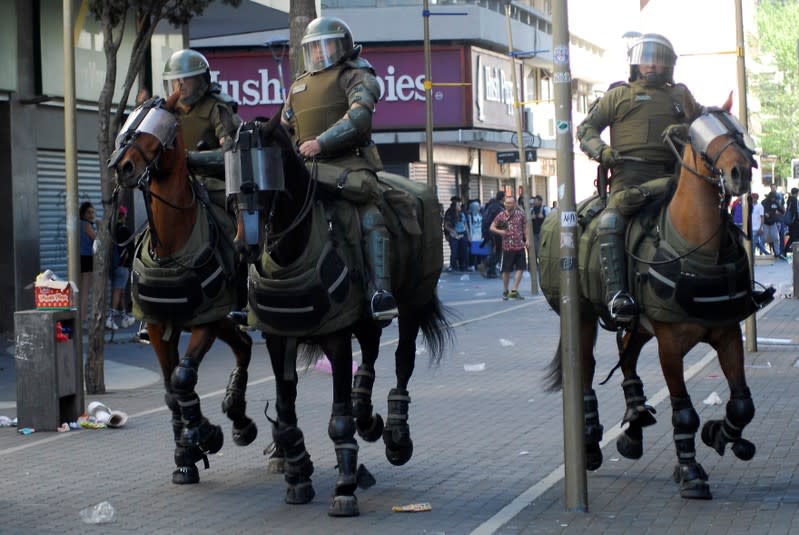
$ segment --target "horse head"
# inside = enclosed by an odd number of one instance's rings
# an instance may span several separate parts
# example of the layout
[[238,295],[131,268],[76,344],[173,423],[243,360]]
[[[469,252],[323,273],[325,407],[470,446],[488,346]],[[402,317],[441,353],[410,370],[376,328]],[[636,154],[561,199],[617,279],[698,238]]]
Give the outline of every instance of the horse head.
[[753,168],[758,168],[754,156],[754,142],[739,121],[730,113],[731,99],[728,99],[723,106],[706,108],[703,113],[692,122],[688,130],[688,139],[681,163],[697,176],[714,185],[719,189],[721,198],[747,193],[750,189]]
[[175,156],[184,152],[178,145],[182,145],[182,139],[177,134],[178,126],[177,119],[173,113],[180,93],[175,93],[166,100],[158,97],[149,100],[134,110],[125,122],[116,139],[114,152],[107,165],[115,170],[118,184],[123,187],[132,188],[139,186],[142,182],[150,179],[154,171],[168,169],[178,160],[183,160]]
[[296,230],[306,214],[302,208],[310,206],[310,179],[309,174],[286,130],[281,126],[278,115],[265,122],[255,121],[243,125],[239,132],[235,149],[226,153],[226,179],[228,195],[234,198],[237,221],[237,232],[234,242],[237,251],[246,262],[253,263],[257,261],[265,247],[273,248],[288,234]]

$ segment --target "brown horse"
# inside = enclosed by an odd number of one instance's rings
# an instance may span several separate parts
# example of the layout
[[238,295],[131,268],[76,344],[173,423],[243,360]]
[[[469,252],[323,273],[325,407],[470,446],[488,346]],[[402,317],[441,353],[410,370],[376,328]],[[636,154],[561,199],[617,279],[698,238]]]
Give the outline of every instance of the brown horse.
[[[238,230],[236,241],[252,263],[249,273],[249,296],[250,324],[265,332],[266,344],[275,376],[277,421],[273,421],[273,438],[285,461],[286,503],[297,504],[308,503],[315,495],[311,480],[313,468],[296,415],[298,344],[306,344],[300,356],[311,362],[321,348],[332,363],[333,399],[328,434],[334,444],[339,473],[328,514],[332,516],[357,516],[359,512],[355,489],[373,482],[358,462],[357,432],[364,440],[375,441],[382,435],[388,460],[398,466],[410,460],[413,449],[409,425],[409,382],[414,369],[417,336],[421,330],[433,363],[439,361],[451,331],[435,291],[441,268],[441,222],[437,199],[433,205],[401,190],[409,187],[427,200],[435,198],[425,187],[397,177],[392,195],[410,200],[412,222],[406,219],[404,225],[433,229],[426,245],[420,236],[399,234],[392,242],[394,259],[401,259],[399,273],[392,264],[392,291],[398,303],[399,340],[395,355],[396,387],[389,391],[387,421],[373,411],[371,400],[381,333],[381,328],[371,319],[363,288],[365,277],[360,256],[360,225],[352,209],[334,193],[324,189],[311,174],[276,116],[269,123],[255,123],[249,130],[258,141],[253,145],[266,156],[257,161],[270,162],[263,177],[254,177],[263,187],[246,180],[237,190]],[[352,336],[359,340],[363,361],[352,379]]]
[[[237,445],[248,445],[257,437],[257,427],[245,413],[245,396],[252,341],[227,315],[232,308],[237,286],[245,283],[236,271],[232,246],[233,222],[222,210],[211,205],[203,187],[190,178],[180,129],[173,113],[179,96],[176,92],[167,101],[152,99],[135,110],[122,128],[109,166],[115,168],[118,185],[127,188],[137,187],[143,191],[149,224],[146,234],[138,240],[132,273],[133,285],[134,314],[147,322],[149,339],[160,364],[166,391],[165,400],[171,411],[175,444],[173,484],[190,484],[199,482],[199,473],[195,463],[202,460],[208,469],[207,453],[218,452],[224,443],[220,426],[209,423],[200,410],[200,401],[195,389],[200,363],[217,337],[230,346],[236,360],[222,404],[223,410],[233,422],[233,438]],[[184,354],[179,354],[179,337],[184,328],[190,330],[191,335]]]
[[[628,426],[616,442],[619,453],[634,460],[642,456],[642,428],[654,424],[654,409],[647,405],[642,382],[635,371],[640,350],[653,336],[657,339],[660,363],[671,398],[674,433],[678,462],[673,474],[683,498],[711,499],[707,474],[695,458],[695,437],[700,421],[688,394],[683,373],[683,358],[698,342],[708,343],[718,354],[719,362],[731,390],[725,419],[706,421],[701,435],[704,442],[722,455],[728,442],[734,454],[744,461],[752,458],[756,446],[741,437],[742,430],[754,417],[754,405],[745,380],[742,335],[739,322],[763,304],[753,293],[751,276],[740,234],[732,224],[726,209],[730,196],[749,192],[754,161],[752,140],[729,113],[730,99],[723,108],[709,108],[691,123],[684,145],[677,177],[671,179],[664,198],[642,210],[628,229],[627,246],[630,286],[643,310],[639,324],[620,338],[620,365],[624,378],[622,385],[627,407],[623,420]],[[596,363],[593,351],[599,321],[610,330],[616,330],[602,297],[597,255],[590,256],[593,226],[586,225],[580,242],[581,292],[579,344],[583,369],[584,407],[587,469],[596,470],[602,463],[601,441],[603,428],[599,423],[597,399],[592,386]],[[542,230],[542,270],[558,271],[558,221],[548,221]],[[553,390],[562,387],[560,346],[550,366],[550,386]],[[552,308],[559,310],[559,288],[541,286]],[[577,208],[581,219],[591,212]],[[580,205],[589,209],[591,201]]]

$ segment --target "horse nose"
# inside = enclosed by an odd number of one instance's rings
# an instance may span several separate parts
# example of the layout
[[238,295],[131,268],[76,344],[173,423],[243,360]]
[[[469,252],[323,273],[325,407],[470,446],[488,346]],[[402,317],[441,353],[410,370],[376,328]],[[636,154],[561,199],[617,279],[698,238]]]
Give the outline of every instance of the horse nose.
[[133,174],[134,168],[134,164],[129,160],[123,163],[118,169],[118,173],[120,177],[124,178],[128,177]]

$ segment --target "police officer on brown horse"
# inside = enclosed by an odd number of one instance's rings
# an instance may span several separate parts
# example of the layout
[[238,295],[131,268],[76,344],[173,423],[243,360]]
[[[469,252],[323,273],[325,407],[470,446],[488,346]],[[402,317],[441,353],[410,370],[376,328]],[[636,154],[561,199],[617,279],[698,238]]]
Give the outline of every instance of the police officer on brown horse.
[[180,95],[176,116],[180,125],[185,146],[189,151],[189,165],[195,176],[207,188],[214,203],[224,207],[225,203],[224,151],[231,148],[238,129],[242,122],[237,113],[237,103],[229,96],[222,92],[219,84],[211,82],[209,61],[201,53],[190,49],[183,49],[172,54],[164,67],[163,75],[165,90],[168,95],[179,89]]
[[[601,272],[610,313],[618,325],[627,326],[638,316],[639,308],[628,291],[624,247],[625,232],[628,219],[638,207],[631,200],[642,197],[628,192],[653,179],[671,175],[675,171],[676,156],[663,140],[664,131],[669,127],[673,134],[686,127],[702,111],[685,84],[674,84],[673,75],[676,55],[670,42],[660,34],[648,33],[638,38],[628,51],[630,74],[628,83],[617,82],[594,104],[576,132],[582,151],[613,173],[607,206],[601,215],[598,230]],[[601,132],[609,125],[611,144],[606,144],[600,137]]]
[[[306,71],[292,83],[282,115],[282,123],[289,128],[301,155],[310,160],[317,159],[339,168],[342,183],[350,171],[368,169],[368,173],[358,175],[373,182],[371,189],[377,193],[376,174],[382,167],[377,151],[371,140],[372,118],[380,92],[374,69],[365,59],[360,57],[361,45],[354,46],[351,30],[344,21],[334,17],[319,17],[309,23],[301,42]],[[390,269],[390,238],[382,215],[372,199],[358,205],[364,242],[364,255],[370,277],[369,290],[372,317],[384,326],[397,315],[397,304],[391,292]]]

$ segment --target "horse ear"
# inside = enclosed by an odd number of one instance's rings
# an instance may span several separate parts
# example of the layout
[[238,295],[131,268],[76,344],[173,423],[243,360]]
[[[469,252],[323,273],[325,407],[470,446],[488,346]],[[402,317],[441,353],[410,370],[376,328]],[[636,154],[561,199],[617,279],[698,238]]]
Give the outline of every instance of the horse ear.
[[732,105],[732,101],[733,93],[731,90],[726,100],[722,106],[723,110],[729,113],[731,111]]

